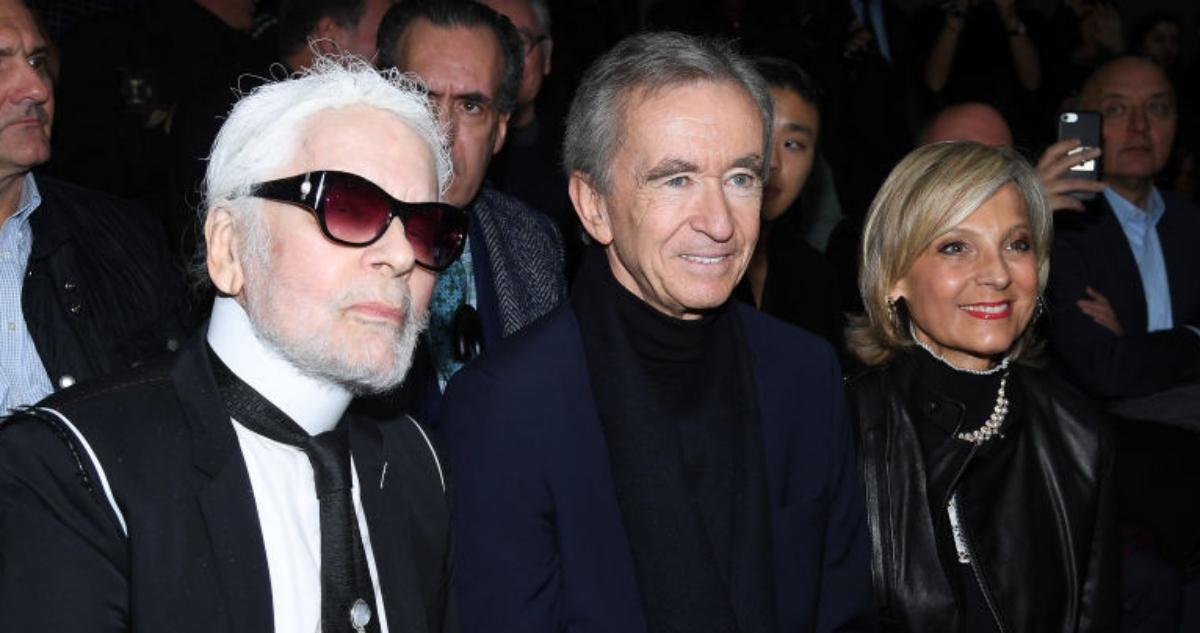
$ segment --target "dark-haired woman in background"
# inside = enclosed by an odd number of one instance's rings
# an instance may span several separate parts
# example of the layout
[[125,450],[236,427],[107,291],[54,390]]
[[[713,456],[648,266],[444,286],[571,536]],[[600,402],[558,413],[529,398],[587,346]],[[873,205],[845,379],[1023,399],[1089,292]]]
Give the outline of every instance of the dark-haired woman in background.
[[1090,402],[1053,377],[1024,364],[1033,346],[1032,327],[1047,278],[1051,217],[1034,169],[1012,151],[959,142],[928,145],[913,152],[894,169],[873,203],[864,232],[859,285],[867,312],[847,332],[852,351],[871,368],[848,383],[873,544],[873,577],[884,631],[1079,633],[1118,630],[1120,605],[1111,494],[1112,445]]
[[755,66],[769,83],[774,105],[773,141],[769,178],[764,187],[760,236],[744,279],[735,292],[736,297],[772,315],[824,337],[839,350],[843,324],[840,316],[835,273],[823,254],[806,242],[795,217],[799,213],[800,195],[812,171],[816,156],[820,127],[819,92],[808,73],[792,63],[778,58],[759,58]]

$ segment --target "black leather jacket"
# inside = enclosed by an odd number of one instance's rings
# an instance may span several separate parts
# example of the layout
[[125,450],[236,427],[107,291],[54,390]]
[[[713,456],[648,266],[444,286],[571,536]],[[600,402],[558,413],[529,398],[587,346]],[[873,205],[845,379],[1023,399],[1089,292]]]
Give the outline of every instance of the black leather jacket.
[[43,201],[31,217],[32,247],[21,296],[23,313],[36,348],[55,390],[133,365],[178,347],[186,331],[184,320],[184,280],[168,254],[162,232],[151,216],[124,200],[37,175],[36,182]]
[[[972,556],[972,569],[999,630],[1014,633],[1118,631],[1120,607],[1112,478],[1113,450],[1109,433],[1090,403],[1055,378],[1024,366],[1014,366],[1008,380],[1009,411],[1003,427],[1004,436],[973,448],[964,465],[951,475],[950,492],[957,493],[959,516]],[[915,425],[932,424],[934,416],[950,416],[949,429],[960,424],[964,406],[919,380],[915,358],[903,352],[887,364],[866,371],[848,383],[873,548],[872,572],[883,630],[950,633],[962,630],[963,615],[953,581],[939,558],[934,521],[948,522],[943,498],[931,504],[926,488],[927,472]]]

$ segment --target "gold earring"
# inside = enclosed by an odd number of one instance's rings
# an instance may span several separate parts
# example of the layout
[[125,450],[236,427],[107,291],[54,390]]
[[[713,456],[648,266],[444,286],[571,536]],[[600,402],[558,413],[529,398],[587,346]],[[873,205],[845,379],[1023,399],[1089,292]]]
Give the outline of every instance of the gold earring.
[[901,328],[900,325],[900,317],[897,305],[898,299],[889,297],[886,302],[889,322],[890,321],[896,335],[900,335]]

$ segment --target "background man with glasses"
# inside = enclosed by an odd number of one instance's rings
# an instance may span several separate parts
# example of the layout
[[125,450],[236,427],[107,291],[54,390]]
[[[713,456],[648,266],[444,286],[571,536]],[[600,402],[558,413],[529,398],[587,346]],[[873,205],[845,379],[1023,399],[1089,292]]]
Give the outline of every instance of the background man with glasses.
[[1200,580],[1193,571],[1200,567],[1200,507],[1192,499],[1191,483],[1200,478],[1196,455],[1200,450],[1200,300],[1200,210],[1183,196],[1156,186],[1155,179],[1167,166],[1179,121],[1178,102],[1169,78],[1150,58],[1122,56],[1101,65],[1083,84],[1080,108],[1102,113],[1102,193],[1087,203],[1085,212],[1056,214],[1049,290],[1051,346],[1059,369],[1084,392],[1102,402],[1116,417],[1118,511],[1124,525],[1122,582],[1125,630],[1200,630]]
[[218,291],[209,324],[173,358],[63,392],[7,420],[0,429],[0,630],[107,631],[454,631],[453,610],[449,602],[448,513],[442,469],[424,431],[408,416],[378,420],[351,408],[354,397],[393,389],[403,380],[422,328],[436,272],[459,256],[467,222],[461,211],[438,201],[452,173],[443,138],[423,92],[411,82],[353,59],[319,60],[301,77],[262,86],[236,104],[216,138],[205,182],[205,280]]
[[436,420],[441,391],[452,375],[483,350],[524,327],[556,306],[565,294],[562,244],[553,222],[517,200],[484,184],[489,162],[505,143],[522,76],[524,50],[519,33],[507,19],[483,5],[469,0],[408,0],[391,7],[379,25],[379,66],[414,73],[430,86],[430,96],[450,137],[454,177],[445,201],[467,210],[472,220],[464,256],[440,275],[430,304],[429,355],[419,354],[412,384],[407,386],[413,397],[411,409],[423,419]]
[[[1080,107],[1103,115],[1102,178],[1106,188],[1088,204],[1085,213],[1056,215],[1049,296],[1053,328],[1052,347],[1066,375],[1089,396],[1104,400],[1142,396],[1200,380],[1200,251],[1194,247],[1200,236],[1200,211],[1183,197],[1156,187],[1155,178],[1165,167],[1170,157],[1178,120],[1176,95],[1166,75],[1149,58],[1119,57],[1098,68],[1084,84]],[[1196,418],[1196,399],[1192,399],[1192,418]]]

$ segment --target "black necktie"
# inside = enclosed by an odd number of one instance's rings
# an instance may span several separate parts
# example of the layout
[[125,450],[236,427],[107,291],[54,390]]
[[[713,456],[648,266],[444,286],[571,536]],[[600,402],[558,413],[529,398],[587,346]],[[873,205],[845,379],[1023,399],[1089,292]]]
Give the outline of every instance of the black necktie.
[[352,497],[352,482],[347,427],[343,424],[328,432],[312,436],[264,397],[235,375],[210,349],[209,355],[216,380],[229,414],[246,428],[272,440],[297,447],[305,452],[313,468],[316,493],[319,503],[321,542],[321,633],[340,633],[379,632],[373,587],[359,530]]

